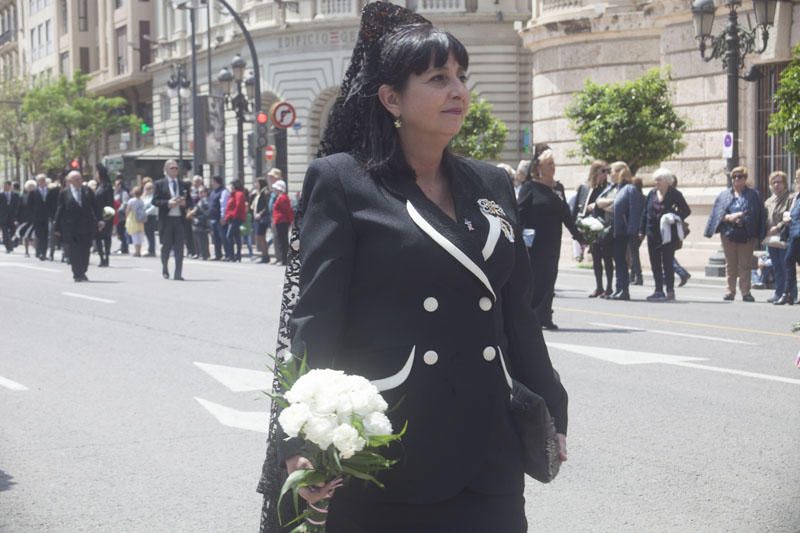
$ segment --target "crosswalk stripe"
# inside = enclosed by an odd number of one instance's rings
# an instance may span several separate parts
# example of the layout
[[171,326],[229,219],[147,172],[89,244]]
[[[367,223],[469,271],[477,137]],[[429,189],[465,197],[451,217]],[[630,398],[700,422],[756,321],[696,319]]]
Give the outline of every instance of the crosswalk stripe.
[[241,429],[263,433],[267,433],[268,427],[268,414],[266,411],[260,412],[250,412],[240,411],[196,397],[194,399],[207,410],[221,423],[226,426]]

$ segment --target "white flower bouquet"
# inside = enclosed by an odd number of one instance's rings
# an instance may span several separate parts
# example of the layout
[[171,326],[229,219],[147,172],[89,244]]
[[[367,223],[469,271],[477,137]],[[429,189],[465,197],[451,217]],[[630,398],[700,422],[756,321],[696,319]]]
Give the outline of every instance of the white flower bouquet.
[[305,512],[299,513],[299,490],[341,479],[344,484],[350,477],[383,486],[375,477],[376,473],[390,468],[396,461],[387,459],[375,451],[401,438],[406,428],[394,435],[392,425],[385,413],[388,406],[375,386],[363,377],[329,369],[308,369],[304,359],[293,358],[279,366],[279,377],[284,393],[271,396],[283,409],[277,420],[288,438],[301,438],[304,442],[301,454],[311,462],[314,470],[297,470],[290,474],[282,487],[280,499],[292,490],[298,516],[288,524],[300,523],[292,532],[324,532],[329,500],[325,499],[309,506]]
[[610,226],[605,223],[602,219],[592,216],[586,216],[577,220],[576,225],[578,229],[583,235],[587,244],[590,245],[597,241],[602,239],[607,236],[610,230]]

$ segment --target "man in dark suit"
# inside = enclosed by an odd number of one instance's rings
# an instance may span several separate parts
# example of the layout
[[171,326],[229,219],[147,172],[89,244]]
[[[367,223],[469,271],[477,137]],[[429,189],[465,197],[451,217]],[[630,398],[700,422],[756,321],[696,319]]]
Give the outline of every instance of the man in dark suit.
[[29,198],[32,221],[36,238],[36,257],[43,261],[46,259],[47,253],[49,225],[49,221],[52,215],[51,211],[54,200],[57,205],[57,199],[54,195],[50,194],[47,185],[47,177],[43,174],[39,174],[36,179],[38,188],[30,193]]
[[16,218],[21,204],[20,195],[12,190],[12,185],[11,181],[5,181],[3,188],[2,199],[0,199],[0,227],[2,230],[3,242],[7,253],[12,253],[14,246],[14,234]]
[[169,279],[169,272],[168,263],[171,249],[174,253],[175,265],[173,280],[183,280],[182,269],[184,247],[186,238],[184,221],[186,214],[186,207],[190,204],[189,187],[178,178],[179,168],[177,162],[173,160],[167,160],[164,166],[165,177],[155,182],[153,205],[158,208],[159,234],[161,245],[162,275],[165,279]]
[[54,232],[62,235],[62,244],[66,247],[70,260],[74,280],[78,282],[87,281],[86,272],[88,268],[92,238],[97,228],[102,229],[104,222],[97,222],[97,215],[94,194],[87,186],[83,185],[82,176],[78,171],[71,171],[67,177],[67,185],[59,196],[54,226]]

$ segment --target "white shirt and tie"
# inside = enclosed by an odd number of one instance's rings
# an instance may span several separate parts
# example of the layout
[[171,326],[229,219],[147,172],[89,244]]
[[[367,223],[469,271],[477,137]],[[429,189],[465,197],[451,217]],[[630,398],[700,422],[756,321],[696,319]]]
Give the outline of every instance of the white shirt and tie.
[[70,186],[70,189],[72,193],[73,197],[78,204],[82,206],[82,204],[81,191],[79,187]]
[[[170,188],[171,194],[173,199],[178,198],[180,195],[179,185],[176,178],[168,178],[168,183]],[[181,211],[180,207],[176,205],[176,206],[169,209],[168,216],[173,217],[181,217]]]

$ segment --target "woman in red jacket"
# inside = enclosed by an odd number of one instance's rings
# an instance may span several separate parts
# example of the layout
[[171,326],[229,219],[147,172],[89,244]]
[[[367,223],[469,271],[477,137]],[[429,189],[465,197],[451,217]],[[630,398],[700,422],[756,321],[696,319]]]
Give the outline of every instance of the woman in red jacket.
[[[225,227],[225,236],[226,260],[241,262],[241,250],[242,246],[241,229],[241,225],[246,222],[247,212],[247,201],[245,195],[243,186],[241,180],[235,180],[232,185],[232,191],[227,201],[223,223]],[[234,243],[236,252],[234,256]]]
[[278,262],[282,265],[286,265],[288,246],[288,236],[289,228],[294,219],[294,212],[292,208],[291,202],[286,192],[287,186],[284,180],[279,180],[272,186],[277,195],[273,208],[273,227],[275,231],[275,254]]

